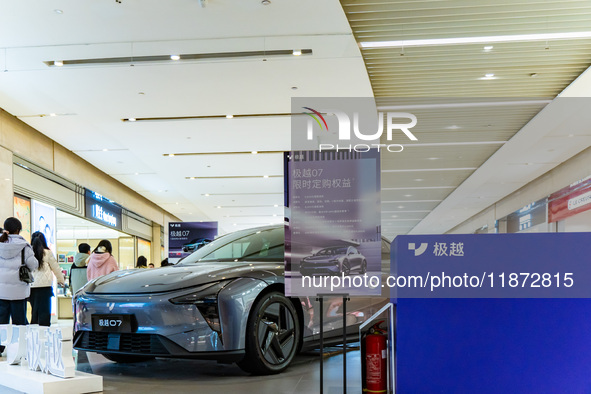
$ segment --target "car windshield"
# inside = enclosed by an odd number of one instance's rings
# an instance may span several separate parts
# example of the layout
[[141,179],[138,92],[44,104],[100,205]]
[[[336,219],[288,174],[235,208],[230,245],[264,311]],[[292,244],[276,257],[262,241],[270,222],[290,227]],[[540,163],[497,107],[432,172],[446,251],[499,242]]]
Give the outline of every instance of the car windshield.
[[320,251],[316,254],[320,256],[325,255],[337,255],[346,254],[347,252],[347,247],[339,247],[337,248],[328,248],[320,250]]
[[284,231],[283,227],[276,227],[236,232],[222,237],[204,246],[183,260],[181,264],[187,264],[218,261],[222,262],[235,261],[255,261],[266,262],[271,261],[284,262]]

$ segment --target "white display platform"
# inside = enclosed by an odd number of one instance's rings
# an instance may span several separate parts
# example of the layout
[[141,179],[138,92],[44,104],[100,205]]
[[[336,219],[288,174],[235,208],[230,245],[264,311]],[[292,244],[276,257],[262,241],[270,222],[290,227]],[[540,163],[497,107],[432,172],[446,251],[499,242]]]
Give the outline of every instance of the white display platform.
[[40,372],[33,372],[26,366],[12,366],[5,362],[0,362],[0,387],[4,386],[21,392],[33,394],[79,394],[99,392],[103,391],[103,377],[82,372],[76,370],[76,375],[72,378],[64,379]]

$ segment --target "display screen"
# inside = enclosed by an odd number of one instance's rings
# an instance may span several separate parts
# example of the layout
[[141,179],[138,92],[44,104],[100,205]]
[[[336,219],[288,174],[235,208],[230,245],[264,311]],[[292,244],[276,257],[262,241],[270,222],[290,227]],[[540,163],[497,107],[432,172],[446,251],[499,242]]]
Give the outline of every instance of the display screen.
[[14,196],[14,216],[20,221],[22,225],[22,229],[20,234],[26,241],[30,243],[31,233],[31,203],[30,199],[23,197],[18,196]]

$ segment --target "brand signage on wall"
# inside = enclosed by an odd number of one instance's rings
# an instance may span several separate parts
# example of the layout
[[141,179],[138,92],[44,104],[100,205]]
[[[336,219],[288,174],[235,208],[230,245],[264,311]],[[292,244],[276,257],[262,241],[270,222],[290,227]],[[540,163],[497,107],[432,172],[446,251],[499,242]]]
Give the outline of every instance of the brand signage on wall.
[[566,218],[591,209],[591,176],[553,193],[549,198],[548,209],[548,222],[554,222],[566,219]]
[[122,229],[121,219],[122,217],[122,208],[117,204],[111,200],[93,191],[86,189],[85,192],[85,215],[86,217],[102,224],[106,226],[120,230]]
[[535,226],[546,222],[546,213],[547,199],[545,198],[524,206],[524,207],[519,210],[507,216],[507,233],[513,233],[523,231]]

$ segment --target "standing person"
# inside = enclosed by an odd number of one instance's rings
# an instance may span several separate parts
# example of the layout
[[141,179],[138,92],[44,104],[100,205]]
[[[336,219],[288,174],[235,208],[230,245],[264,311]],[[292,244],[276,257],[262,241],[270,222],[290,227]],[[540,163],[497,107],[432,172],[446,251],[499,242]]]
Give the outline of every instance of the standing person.
[[146,257],[142,255],[143,256],[139,256],[136,263],[136,268],[147,268],[147,259]]
[[22,224],[18,219],[11,217],[4,222],[4,230],[0,237],[0,324],[8,324],[11,317],[14,325],[26,325],[26,300],[30,294],[30,285],[19,280],[19,268],[22,262],[23,252],[26,266],[32,271],[36,270],[39,264],[30,245],[26,241],[19,233],[22,229]]
[[112,255],[112,246],[109,240],[101,240],[91,255],[88,263],[87,276],[88,281],[118,270],[118,265],[115,259]]
[[39,262],[39,266],[37,270],[33,272],[34,281],[31,285],[31,292],[29,300],[32,308],[31,324],[38,324],[41,326],[50,326],[51,320],[51,297],[54,296],[52,284],[54,274],[60,285],[64,285],[65,281],[61,269],[47,244],[45,236],[42,232],[38,231],[32,234],[31,243],[35,256]]
[[73,295],[81,288],[87,283],[87,265],[90,258],[90,254],[91,248],[89,244],[85,243],[81,243],[78,247],[78,252],[75,257],[72,265],[70,269],[70,286],[72,294]]

